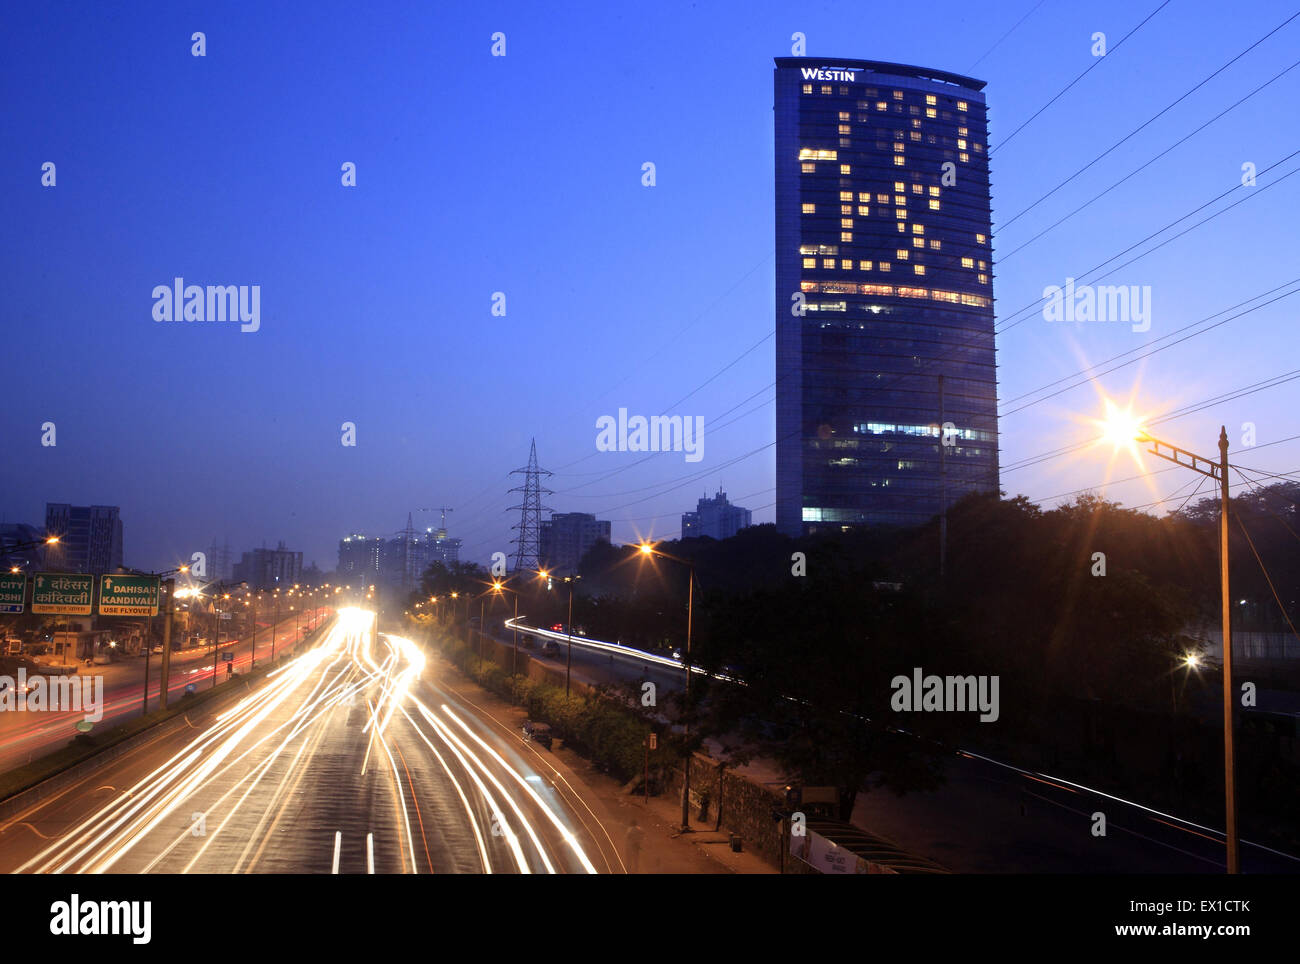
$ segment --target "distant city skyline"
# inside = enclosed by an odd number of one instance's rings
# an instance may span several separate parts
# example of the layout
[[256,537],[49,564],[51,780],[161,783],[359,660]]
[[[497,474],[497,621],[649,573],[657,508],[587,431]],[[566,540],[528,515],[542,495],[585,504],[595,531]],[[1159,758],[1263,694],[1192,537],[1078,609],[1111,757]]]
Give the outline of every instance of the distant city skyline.
[[[846,7],[793,10],[766,2],[735,9],[667,3],[646,19],[612,9],[435,10],[412,4],[393,8],[400,30],[355,31],[353,7],[326,3],[309,19],[292,9],[185,10],[159,4],[118,13],[65,3],[10,11],[0,71],[13,91],[0,170],[0,218],[23,229],[0,236],[9,400],[0,410],[2,521],[40,526],[46,501],[120,506],[130,566],[159,571],[227,539],[234,552],[280,540],[326,569],[349,530],[394,536],[409,511],[446,504],[466,561],[512,551],[511,477],[535,436],[556,509],[610,520],[614,542],[674,537],[696,492],[723,487],[761,523],[776,521],[772,58],[866,58],[976,75],[988,85],[1002,489],[1051,506],[1090,488],[1130,506],[1168,512],[1194,493],[1183,479],[1088,445],[1108,397],[1158,418],[1161,436],[1209,455],[1224,424],[1236,459],[1267,473],[1296,471],[1295,383],[1257,384],[1288,371],[1296,299],[1289,297],[1298,178],[1286,123],[1300,83],[1290,65],[1300,26],[1292,22],[1248,51],[1293,12],[1275,1],[1241,14],[1198,0],[1149,13],[1119,2],[1013,10],[940,1],[895,15]],[[703,419],[703,456],[600,449],[598,420],[620,410]],[[1052,320],[1041,311],[1049,289],[1075,278],[1149,291],[1149,330],[1139,324]],[[176,280],[224,289],[227,306],[257,288],[258,325],[154,320],[155,290]],[[190,34],[206,31],[206,57],[191,56]],[[507,57],[491,56],[493,31],[509,37]],[[1093,55],[1097,31],[1109,39],[1106,57]]]

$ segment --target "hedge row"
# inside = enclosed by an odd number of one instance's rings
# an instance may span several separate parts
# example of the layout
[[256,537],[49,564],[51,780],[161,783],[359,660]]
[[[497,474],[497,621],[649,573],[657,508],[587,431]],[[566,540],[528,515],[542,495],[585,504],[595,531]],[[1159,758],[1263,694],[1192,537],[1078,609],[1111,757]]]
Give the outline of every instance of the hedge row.
[[[435,632],[430,638],[459,669],[484,688],[525,708],[530,718],[551,725],[553,733],[605,771],[623,781],[642,775],[645,765],[644,739],[652,728],[619,698],[597,691],[567,696],[561,687],[520,675],[512,678],[506,670],[491,660],[480,661],[475,650],[460,639]],[[662,747],[649,753],[653,785],[661,783],[661,768],[676,765],[660,741]]]

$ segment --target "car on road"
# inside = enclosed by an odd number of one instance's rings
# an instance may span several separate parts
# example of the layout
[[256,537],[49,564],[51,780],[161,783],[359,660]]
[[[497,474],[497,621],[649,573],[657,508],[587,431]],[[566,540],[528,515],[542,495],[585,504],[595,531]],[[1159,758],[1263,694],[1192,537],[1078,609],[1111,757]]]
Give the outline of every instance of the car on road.
[[163,646],[160,644],[156,644],[151,648],[151,653],[155,655],[161,655],[163,652]]
[[541,648],[541,655],[545,657],[558,657],[560,654],[560,649],[558,645],[555,641],[547,640]]
[[548,724],[526,720],[522,727],[525,740],[537,743],[551,750],[553,738],[551,728]]

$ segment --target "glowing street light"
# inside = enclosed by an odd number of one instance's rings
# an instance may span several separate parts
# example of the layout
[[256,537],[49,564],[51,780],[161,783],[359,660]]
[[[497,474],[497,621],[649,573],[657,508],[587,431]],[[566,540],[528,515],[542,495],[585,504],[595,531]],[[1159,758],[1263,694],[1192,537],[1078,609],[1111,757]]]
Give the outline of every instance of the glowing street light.
[[[689,704],[691,669],[690,661],[693,621],[693,591],[695,575],[695,566],[693,561],[682,559],[657,549],[654,543],[643,540],[637,547],[642,557],[660,557],[669,559],[685,565],[689,567],[687,634],[683,662],[685,673],[685,706],[689,713]],[[681,833],[691,832],[689,813],[690,772],[691,754],[688,750],[683,763],[682,813]],[[689,739],[689,718],[684,716],[683,723],[684,735]]]
[[[1222,425],[1218,442],[1219,456],[1217,460],[1198,455],[1158,439],[1147,432],[1129,410],[1120,410],[1108,401],[1106,417],[1103,421],[1105,437],[1118,447],[1126,445],[1136,454],[1136,443],[1150,444],[1149,453],[1215,480],[1220,486],[1220,567],[1222,631],[1225,786],[1225,828],[1227,873],[1239,874],[1239,850],[1235,798],[1234,724],[1234,697],[1232,675],[1231,603],[1229,581],[1229,550],[1228,533],[1230,496],[1227,428]],[[1189,655],[1185,664],[1192,669],[1196,664]]]

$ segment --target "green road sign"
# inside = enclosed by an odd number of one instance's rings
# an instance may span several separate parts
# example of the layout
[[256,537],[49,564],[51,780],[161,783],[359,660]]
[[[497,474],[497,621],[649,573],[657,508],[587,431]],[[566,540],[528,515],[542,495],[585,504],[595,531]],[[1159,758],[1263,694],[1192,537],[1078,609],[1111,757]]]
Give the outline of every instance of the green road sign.
[[0,613],[22,613],[24,609],[25,583],[26,579],[25,574],[2,574],[0,578]]
[[159,577],[152,576],[111,574],[101,576],[98,610],[102,616],[155,616],[158,611],[159,589]]
[[74,574],[38,572],[34,577],[32,613],[46,614],[90,615],[92,610],[93,576],[88,574]]

